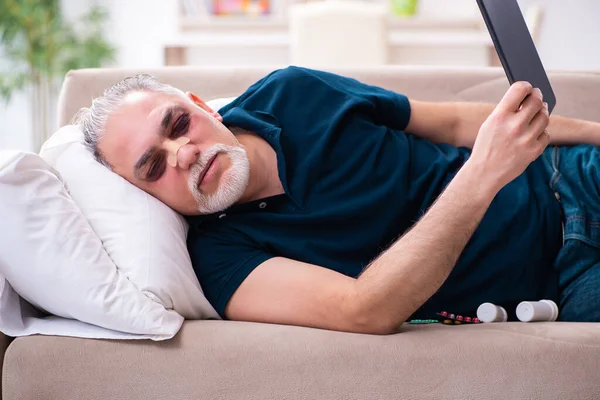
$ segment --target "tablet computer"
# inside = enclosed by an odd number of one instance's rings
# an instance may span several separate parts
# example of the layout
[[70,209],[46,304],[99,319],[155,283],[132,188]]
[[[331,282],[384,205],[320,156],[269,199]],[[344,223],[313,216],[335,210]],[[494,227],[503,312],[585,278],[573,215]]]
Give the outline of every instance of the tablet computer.
[[511,85],[517,81],[527,81],[542,91],[544,100],[548,105],[549,113],[553,110],[556,104],[555,95],[528,28],[524,17],[516,0],[477,0],[478,5],[504,70]]

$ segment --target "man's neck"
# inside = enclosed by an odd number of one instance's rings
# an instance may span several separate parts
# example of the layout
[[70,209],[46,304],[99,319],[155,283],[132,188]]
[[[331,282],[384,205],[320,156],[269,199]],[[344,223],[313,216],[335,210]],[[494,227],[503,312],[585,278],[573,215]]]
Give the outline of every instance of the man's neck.
[[277,164],[277,156],[275,150],[271,147],[269,143],[257,135],[247,131],[245,132],[236,134],[236,137],[246,150],[248,156],[250,167],[250,172],[248,185],[246,191],[238,203],[244,203],[276,195],[283,194],[284,190],[279,176]]

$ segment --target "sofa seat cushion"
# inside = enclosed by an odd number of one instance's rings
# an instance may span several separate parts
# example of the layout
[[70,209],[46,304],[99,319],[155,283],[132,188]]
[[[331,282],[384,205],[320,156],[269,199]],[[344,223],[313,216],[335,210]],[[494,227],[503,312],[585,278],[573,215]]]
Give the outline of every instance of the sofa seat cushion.
[[36,336],[17,338],[10,345],[5,358],[3,387],[4,399],[181,399],[365,399],[369,398],[502,399],[599,399],[600,392],[600,324],[570,323],[505,323],[457,326],[433,325],[404,325],[398,334],[383,336],[353,334],[292,326],[226,321],[187,321],[174,339],[165,342],[96,340],[60,337]]

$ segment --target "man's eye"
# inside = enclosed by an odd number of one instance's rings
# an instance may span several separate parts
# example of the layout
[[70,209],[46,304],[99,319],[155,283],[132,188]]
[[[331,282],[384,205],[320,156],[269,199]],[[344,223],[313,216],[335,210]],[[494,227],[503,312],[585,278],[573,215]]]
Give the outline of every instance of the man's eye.
[[175,139],[187,133],[187,131],[189,127],[190,121],[190,117],[189,113],[183,113],[175,122],[173,126],[172,135],[171,139]]
[[162,175],[164,171],[164,163],[161,157],[160,159],[156,159],[152,162],[150,167],[148,171],[147,177],[148,181],[155,181],[159,179]]

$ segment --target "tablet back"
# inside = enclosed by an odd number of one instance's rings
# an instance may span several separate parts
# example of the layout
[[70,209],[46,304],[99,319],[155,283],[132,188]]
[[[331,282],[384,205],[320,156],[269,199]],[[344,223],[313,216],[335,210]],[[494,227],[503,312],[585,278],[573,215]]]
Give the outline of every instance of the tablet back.
[[552,88],[522,13],[516,0],[477,0],[481,12],[503,67],[511,84],[517,81],[527,81],[542,91],[544,97],[544,101],[548,103],[548,108],[551,113],[556,103],[556,99]]

